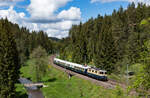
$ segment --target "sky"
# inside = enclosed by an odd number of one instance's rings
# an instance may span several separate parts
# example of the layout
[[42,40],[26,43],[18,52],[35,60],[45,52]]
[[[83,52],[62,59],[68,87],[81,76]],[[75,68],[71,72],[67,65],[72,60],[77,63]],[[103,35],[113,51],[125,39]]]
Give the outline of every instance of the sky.
[[20,27],[25,27],[29,29],[31,31],[38,31],[42,30],[47,33],[49,37],[52,37],[63,38],[68,36],[69,29],[75,24],[79,24],[81,20],[82,23],[86,22],[90,17],[96,18],[98,14],[103,15],[107,14],[108,15],[112,13],[114,9],[118,10],[120,6],[121,6],[126,9],[128,5],[132,2],[136,4],[140,2],[141,2],[147,5],[150,5],[150,0],[0,0],[0,18],[5,18],[7,17],[9,21],[19,24]]

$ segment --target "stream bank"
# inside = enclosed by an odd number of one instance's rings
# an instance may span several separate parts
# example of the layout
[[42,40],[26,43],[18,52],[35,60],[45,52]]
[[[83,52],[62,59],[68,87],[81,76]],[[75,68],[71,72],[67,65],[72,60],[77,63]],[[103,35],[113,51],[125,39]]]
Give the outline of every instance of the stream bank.
[[[37,86],[33,85],[34,86],[31,85],[30,87],[28,86],[29,87],[25,86],[25,87],[28,93],[28,98],[44,98],[44,96],[42,92],[42,91],[39,90]],[[21,84],[25,85],[25,84],[29,84],[33,84],[32,81],[29,80],[25,78],[20,78],[19,80]]]

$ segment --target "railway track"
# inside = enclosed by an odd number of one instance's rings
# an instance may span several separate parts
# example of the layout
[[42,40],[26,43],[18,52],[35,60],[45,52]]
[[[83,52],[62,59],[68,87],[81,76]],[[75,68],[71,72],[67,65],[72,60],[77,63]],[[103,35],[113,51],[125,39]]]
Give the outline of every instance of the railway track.
[[82,78],[86,80],[88,80],[96,84],[104,87],[105,88],[109,89],[113,89],[118,85],[125,89],[126,89],[126,88],[125,84],[119,83],[114,80],[110,79],[107,81],[100,81],[87,76],[74,72],[69,70],[56,65],[53,63],[53,59],[56,57],[54,55],[50,57],[50,62],[52,66],[67,73],[72,75],[75,76]]
[[[87,76],[74,72],[69,70],[56,65],[56,64],[53,63],[53,61],[55,57],[55,55],[54,55],[50,57],[50,64],[54,67],[60,70],[65,72],[74,76],[80,77],[81,78],[92,82],[97,85],[99,85],[107,89],[115,89],[117,85],[118,86],[119,86],[124,90],[128,89],[127,88],[126,84],[122,83],[120,83],[112,79],[108,79],[108,81],[103,81],[97,80]],[[131,90],[129,94],[132,95],[137,95],[136,91],[132,90],[132,92]]]

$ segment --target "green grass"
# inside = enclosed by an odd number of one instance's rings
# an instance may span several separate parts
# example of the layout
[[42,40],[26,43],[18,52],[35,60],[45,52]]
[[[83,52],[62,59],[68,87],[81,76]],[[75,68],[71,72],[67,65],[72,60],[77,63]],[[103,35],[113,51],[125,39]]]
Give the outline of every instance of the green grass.
[[26,62],[26,66],[24,66],[20,69],[21,75],[21,77],[25,77],[32,81],[33,82],[37,81],[36,80],[35,77],[36,79],[35,74],[35,70],[32,70],[32,66],[34,62],[34,60],[29,60]]
[[[90,81],[78,78],[79,77],[74,76],[70,79],[69,80],[67,74],[49,65],[50,69],[46,76],[42,78],[43,83],[49,87],[41,88],[45,97],[46,98],[137,98],[133,96],[126,96],[125,92],[120,88],[118,87],[115,89],[105,89],[102,87],[90,82]],[[32,76],[30,69],[29,71],[30,66],[26,66],[21,68],[22,76],[26,77],[27,78],[31,78],[35,76]]]
[[[42,88],[42,90],[44,94],[46,97],[47,98],[99,98],[101,95],[101,98],[106,98],[106,96],[107,91],[102,88],[103,87],[97,86],[86,80],[81,79],[73,76],[71,79],[68,79],[67,75],[65,73],[61,72],[56,69],[52,67],[51,68],[51,72],[50,70],[49,77],[51,79],[49,79],[51,82],[44,83],[49,86],[46,88]],[[110,94],[109,95],[107,94],[108,97],[107,98],[110,98],[115,97],[113,93],[114,93],[113,90],[109,90]]]
[[126,79],[123,74],[116,74],[112,73],[111,75],[108,75],[108,78],[111,79],[115,80],[115,81],[124,83]]

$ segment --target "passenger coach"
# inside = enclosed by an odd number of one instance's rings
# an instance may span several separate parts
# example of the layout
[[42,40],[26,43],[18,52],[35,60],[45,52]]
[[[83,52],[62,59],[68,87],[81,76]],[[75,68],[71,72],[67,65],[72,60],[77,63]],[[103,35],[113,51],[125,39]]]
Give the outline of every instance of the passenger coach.
[[101,70],[97,68],[89,67],[91,66],[86,66],[79,64],[70,62],[56,58],[54,58],[54,64],[55,64],[64,68],[71,70],[75,72],[89,76],[96,79],[101,80],[107,81],[107,72],[105,70]]

